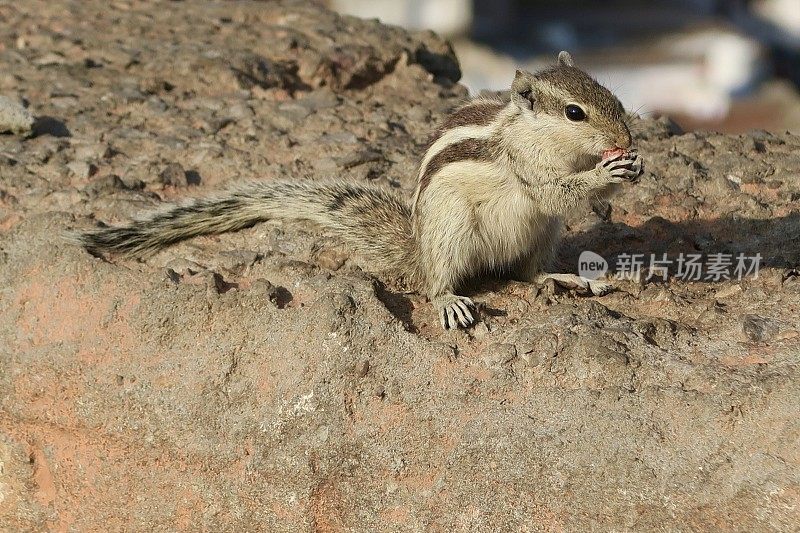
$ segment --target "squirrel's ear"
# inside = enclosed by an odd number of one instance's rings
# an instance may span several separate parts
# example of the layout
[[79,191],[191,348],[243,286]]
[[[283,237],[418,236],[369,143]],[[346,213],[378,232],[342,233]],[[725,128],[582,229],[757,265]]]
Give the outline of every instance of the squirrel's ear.
[[567,66],[572,67],[574,66],[574,62],[572,57],[570,53],[566,51],[561,51],[558,55],[558,63],[563,66]]
[[523,71],[517,70],[511,88],[511,100],[521,108],[532,109],[534,101],[533,90],[533,76],[529,73]]

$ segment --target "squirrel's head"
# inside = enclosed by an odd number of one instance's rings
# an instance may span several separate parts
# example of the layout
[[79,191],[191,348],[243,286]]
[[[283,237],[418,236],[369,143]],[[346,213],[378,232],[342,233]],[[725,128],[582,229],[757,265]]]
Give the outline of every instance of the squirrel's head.
[[602,151],[617,148],[628,149],[633,142],[626,121],[626,113],[620,101],[607,89],[582,70],[575,67],[572,58],[568,52],[563,51],[559,53],[557,65],[533,74],[517,70],[511,89],[511,101],[520,108],[523,117],[529,118],[533,127],[547,129],[547,133],[569,152],[578,156],[599,157]]

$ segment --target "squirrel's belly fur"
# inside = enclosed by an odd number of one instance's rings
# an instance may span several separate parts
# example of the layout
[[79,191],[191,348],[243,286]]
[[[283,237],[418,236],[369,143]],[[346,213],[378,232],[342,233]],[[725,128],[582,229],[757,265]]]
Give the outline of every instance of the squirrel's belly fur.
[[[553,233],[552,217],[542,213],[533,198],[522,189],[516,182],[493,162],[464,161],[447,167],[436,175],[436,180],[428,186],[423,197],[418,200],[416,229],[423,252],[431,264],[447,262],[447,257],[457,256],[453,268],[462,265],[463,272],[455,272],[455,277],[459,280],[477,272],[489,270],[497,272],[507,271],[526,254],[541,253],[540,265],[548,264],[552,254],[551,247],[531,249],[531,243],[544,242],[542,233]],[[452,228],[441,222],[452,220]],[[551,237],[554,242],[559,238],[557,234]]]

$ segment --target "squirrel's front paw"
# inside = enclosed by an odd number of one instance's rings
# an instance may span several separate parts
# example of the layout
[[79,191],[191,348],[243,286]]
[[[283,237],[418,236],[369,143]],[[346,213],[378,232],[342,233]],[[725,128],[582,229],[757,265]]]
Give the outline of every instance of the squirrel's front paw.
[[641,176],[644,171],[644,164],[642,159],[636,151],[631,151],[627,152],[621,152],[607,159],[602,160],[595,168],[605,176],[607,181],[611,183],[634,182]]

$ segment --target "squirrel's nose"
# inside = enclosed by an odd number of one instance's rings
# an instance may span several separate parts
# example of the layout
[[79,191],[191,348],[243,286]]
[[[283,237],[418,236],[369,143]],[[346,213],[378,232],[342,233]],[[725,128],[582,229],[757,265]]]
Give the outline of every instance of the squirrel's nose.
[[627,149],[632,145],[632,139],[631,135],[627,130],[618,136],[615,141],[617,147]]

